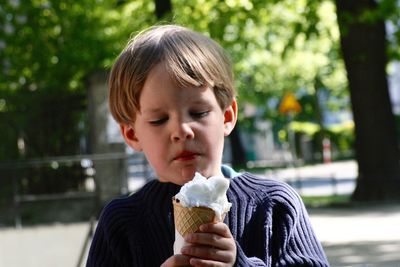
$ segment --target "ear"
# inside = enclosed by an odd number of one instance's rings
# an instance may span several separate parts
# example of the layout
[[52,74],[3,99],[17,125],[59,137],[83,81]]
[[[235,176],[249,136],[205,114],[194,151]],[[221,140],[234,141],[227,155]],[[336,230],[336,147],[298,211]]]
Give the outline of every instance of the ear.
[[121,133],[127,144],[129,146],[135,150],[138,151],[142,151],[142,148],[140,144],[139,140],[136,135],[135,131],[132,126],[125,124],[120,124],[120,127]]
[[235,126],[237,119],[237,114],[238,112],[237,107],[237,103],[236,99],[233,99],[232,103],[227,107],[224,113],[224,128],[225,126],[224,135],[227,136],[232,132],[232,131]]

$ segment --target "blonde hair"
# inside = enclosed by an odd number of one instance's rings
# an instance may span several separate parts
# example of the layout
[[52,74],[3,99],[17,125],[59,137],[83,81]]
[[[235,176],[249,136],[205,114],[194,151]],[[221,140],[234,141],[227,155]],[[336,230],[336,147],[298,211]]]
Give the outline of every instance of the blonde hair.
[[233,75],[231,63],[221,46],[211,39],[199,33],[180,26],[172,25],[152,26],[131,39],[118,57],[112,68],[109,80],[109,99],[110,111],[118,123],[127,124],[134,122],[136,113],[141,111],[139,102],[142,89],[149,73],[156,64],[163,63],[174,81],[181,87],[197,87],[208,86],[213,89],[216,98],[222,110],[226,109],[232,102],[235,96],[235,92],[233,84]]

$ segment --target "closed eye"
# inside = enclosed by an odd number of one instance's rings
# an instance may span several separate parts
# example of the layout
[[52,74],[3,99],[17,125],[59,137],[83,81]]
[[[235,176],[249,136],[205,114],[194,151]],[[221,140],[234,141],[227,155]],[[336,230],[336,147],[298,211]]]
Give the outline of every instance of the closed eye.
[[157,119],[158,120],[153,120],[149,121],[150,124],[156,126],[161,125],[169,119],[166,117],[165,118]]
[[195,112],[191,112],[190,115],[194,118],[202,118],[208,115],[209,113],[208,109],[207,111]]

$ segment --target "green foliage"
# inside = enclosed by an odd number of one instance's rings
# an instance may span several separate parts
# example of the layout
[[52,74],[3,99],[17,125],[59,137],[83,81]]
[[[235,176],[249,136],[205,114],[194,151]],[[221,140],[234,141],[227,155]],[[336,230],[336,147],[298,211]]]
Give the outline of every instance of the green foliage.
[[[265,118],[277,120],[280,115],[277,110],[277,104],[285,92],[290,91],[304,90],[311,94],[314,90],[314,81],[317,76],[321,79],[324,85],[331,90],[333,95],[344,97],[348,97],[344,66],[339,54],[339,33],[333,4],[329,1],[234,1],[191,1],[189,5],[180,0],[173,1],[175,22],[182,24],[206,33],[221,43],[228,51],[234,63],[237,86],[239,93],[239,102],[249,102],[263,109]],[[240,119],[244,119],[242,111]]]
[[[87,106],[85,78],[95,71],[109,66],[115,56],[122,48],[132,31],[137,30],[156,21],[152,15],[154,5],[139,2],[115,6],[114,1],[100,0],[66,1],[41,1],[37,0],[24,2],[10,0],[0,7],[0,22],[4,27],[4,31],[0,32],[0,64],[1,68],[0,83],[0,124],[8,141],[0,151],[0,159],[14,159],[22,157],[38,157],[80,153],[79,140],[85,133],[85,114]],[[21,144],[19,150],[17,144],[19,139]],[[132,20],[131,16],[139,19]]]
[[28,1],[8,0],[0,6],[0,24],[4,26],[0,32],[0,124],[2,144],[0,148],[0,161],[6,161],[0,168],[2,178],[20,178],[14,182],[22,193],[31,193],[62,192],[79,188],[84,177],[80,166],[61,167],[57,172],[50,167],[23,169],[16,176],[12,171],[17,160],[87,153],[86,147],[81,145],[87,137],[87,111],[86,78],[96,71],[109,67],[114,58],[122,48],[133,31],[137,31],[155,22],[154,12],[154,4],[142,1],[117,5],[113,0],[84,0],[78,1],[36,0]]
[[[8,0],[0,6],[0,24],[4,25],[0,31],[0,125],[2,141],[0,148],[0,160],[6,160],[81,153],[80,141],[86,136],[87,126],[86,111],[87,107],[85,79],[94,71],[110,67],[114,59],[131,35],[150,25],[165,22],[156,20],[154,1],[86,0],[77,1],[41,0],[24,1]],[[233,60],[240,105],[243,110],[248,102],[259,109],[253,116],[240,111],[241,125],[250,129],[256,119],[270,119],[274,121],[275,135],[286,126],[287,118],[278,112],[278,104],[286,91],[295,92],[304,108],[294,119],[301,121],[318,122],[316,107],[313,103],[317,89],[316,81],[329,92],[330,97],[336,100],[348,99],[348,93],[345,69],[340,54],[339,33],[333,0],[282,0],[278,1],[244,0],[196,0],[192,1],[172,0],[173,22],[201,31],[220,42],[227,50]],[[381,0],[375,13],[363,13],[363,19],[371,19],[375,16],[385,17],[392,24],[389,51],[391,58],[400,58],[400,18],[397,0]],[[343,108],[332,101],[326,105],[332,110]]]
[[301,196],[304,203],[307,208],[313,208],[332,207],[347,207],[351,205],[351,199],[349,195],[335,195],[331,196]]
[[[84,78],[97,69],[108,68],[131,34],[157,22],[154,13],[154,3],[150,1],[123,1],[101,0],[67,1],[35,1],[27,2],[9,1],[0,10],[5,30],[0,36],[0,46],[3,74],[0,79],[0,114],[7,119],[7,134],[12,141],[9,148],[0,153],[0,158],[18,157],[17,140],[24,139],[29,157],[48,155],[72,154],[80,151],[75,137],[63,142],[65,134],[56,129],[69,129],[71,136],[84,135],[86,99]],[[173,5],[173,21],[203,32],[220,42],[228,51],[234,63],[240,103],[248,102],[260,107],[265,118],[283,120],[277,110],[277,104],[286,91],[304,90],[309,93],[314,92],[314,79],[318,76],[326,87],[339,97],[347,95],[343,62],[339,58],[338,32],[334,7],[330,1],[261,1],[206,1],[202,0],[190,1],[174,0]],[[37,124],[38,120],[27,119],[25,115],[28,109],[32,117],[53,121],[46,126],[32,127],[31,123]],[[304,118],[313,119],[314,109],[309,109]],[[46,145],[50,150],[44,147],[53,134],[56,143]],[[54,100],[57,96],[61,99],[71,99],[71,103],[64,101],[58,102]],[[67,111],[70,118],[61,114],[57,119],[55,114]],[[41,144],[34,144],[36,138],[42,138]],[[241,119],[246,120],[242,111]],[[28,136],[34,136],[31,141]]]

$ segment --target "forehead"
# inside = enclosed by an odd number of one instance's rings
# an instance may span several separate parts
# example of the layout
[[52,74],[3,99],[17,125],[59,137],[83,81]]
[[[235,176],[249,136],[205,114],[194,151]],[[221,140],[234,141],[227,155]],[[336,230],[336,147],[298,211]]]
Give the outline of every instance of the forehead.
[[202,104],[210,101],[217,102],[213,90],[207,86],[182,86],[175,81],[168,72],[164,64],[156,64],[149,73],[148,77],[145,82],[142,91],[140,102],[143,109],[150,108],[157,106],[159,107],[173,105],[184,105],[188,103],[193,104]]

